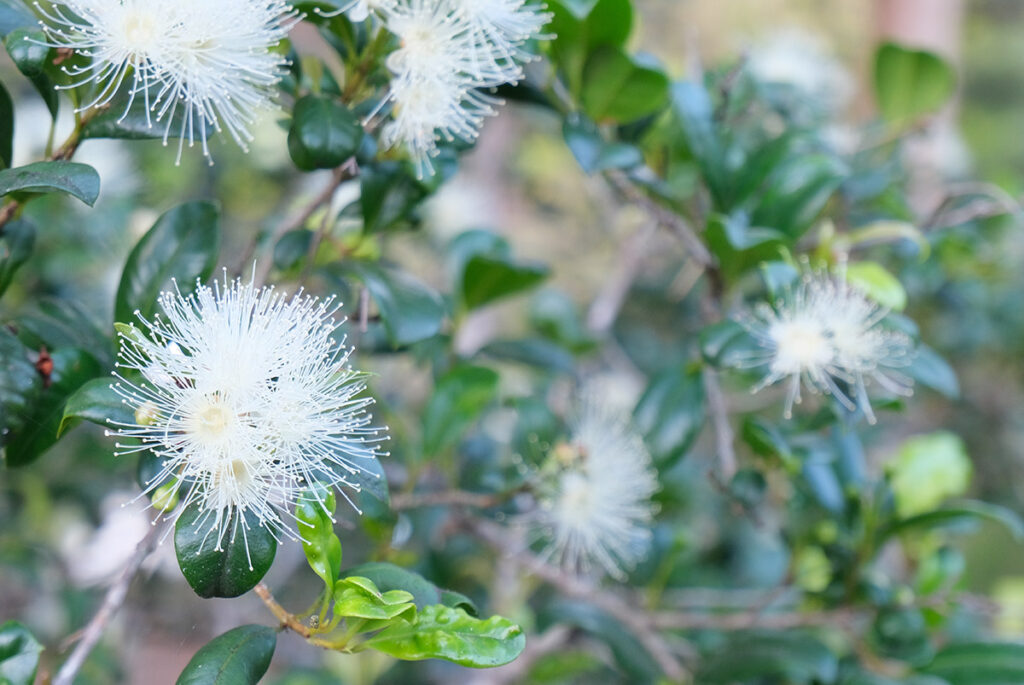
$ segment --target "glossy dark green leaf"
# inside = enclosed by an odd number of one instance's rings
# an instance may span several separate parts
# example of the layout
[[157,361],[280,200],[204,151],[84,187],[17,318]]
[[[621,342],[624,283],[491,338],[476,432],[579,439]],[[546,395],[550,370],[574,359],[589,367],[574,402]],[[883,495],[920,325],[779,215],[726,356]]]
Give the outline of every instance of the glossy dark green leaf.
[[459,366],[439,379],[423,413],[423,452],[425,457],[432,458],[456,444],[470,426],[477,420],[496,397],[499,378],[496,372],[487,368],[475,366]]
[[[224,531],[210,531],[212,521],[197,503],[192,503],[182,513],[176,523],[174,540],[178,562],[184,576],[194,591],[201,597],[236,597],[252,589],[268,571],[276,554],[277,541],[250,510],[241,515],[233,511]],[[220,533],[220,549],[218,549],[218,533]]]
[[314,488],[304,493],[297,504],[295,512],[302,546],[308,563],[315,573],[324,581],[329,598],[341,571],[342,551],[341,542],[335,533],[333,515],[336,509],[336,498],[332,489],[325,488],[318,483]]
[[828,201],[849,173],[848,168],[836,158],[821,154],[793,155],[777,167],[771,181],[760,195],[750,220],[751,225],[777,230],[794,240],[800,239],[817,219]]
[[941,650],[927,666],[920,670],[924,673],[941,678],[951,685],[1014,685],[1024,682],[1024,645],[1008,643],[986,643],[975,642],[950,645]]
[[333,98],[308,94],[296,103],[287,141],[290,155],[298,168],[307,171],[337,167],[355,155],[364,132],[355,115],[345,106]]
[[82,419],[103,426],[110,427],[112,422],[119,424],[127,424],[134,423],[134,412],[110,386],[116,380],[106,376],[90,380],[69,397],[65,405],[58,432],[58,436],[70,429]]
[[621,47],[629,37],[633,22],[633,9],[630,0],[555,0],[547,5],[553,16],[546,30],[554,37],[550,44],[555,63],[566,76],[571,91],[578,96],[583,66],[588,55],[601,46]]
[[905,126],[925,115],[937,111],[952,97],[956,88],[956,74],[952,66],[934,53],[912,49],[893,43],[883,43],[876,52],[874,70],[874,84],[876,101],[883,117],[890,123],[897,126]]
[[125,265],[115,301],[115,321],[126,322],[134,320],[134,311],[149,319],[156,310],[159,293],[177,287],[185,296],[194,290],[196,281],[209,278],[217,262],[221,235],[217,206],[207,202],[193,202],[181,205],[163,214],[132,250]]
[[366,578],[373,582],[381,592],[387,592],[395,590],[402,590],[410,593],[416,606],[421,609],[431,605],[442,603],[443,596],[441,591],[432,583],[419,574],[396,565],[385,562],[369,562],[350,569],[345,572],[346,577],[354,576]]
[[414,208],[426,197],[427,191],[414,177],[407,167],[397,162],[388,161],[361,167],[360,174],[360,202],[365,232],[374,232],[386,230],[402,222],[410,220]]
[[93,317],[93,313],[73,300],[65,298],[42,297],[37,300],[35,306],[21,314],[18,319],[18,334],[20,339],[30,347],[54,349],[75,347],[87,350],[104,366],[112,366],[111,338],[108,333],[97,324]]
[[204,646],[195,654],[176,681],[176,685],[256,685],[268,669],[276,647],[277,632],[268,627],[256,625],[243,625],[220,635]]
[[17,271],[31,255],[35,243],[36,231],[34,224],[26,219],[17,219],[6,224],[0,237],[0,297],[11,284]]
[[581,98],[584,110],[593,120],[600,122],[606,121],[627,122],[658,112],[667,105],[669,93],[669,79],[662,71],[640,64],[618,47],[604,46],[590,55],[584,67]]
[[960,389],[956,373],[949,363],[928,346],[921,344],[916,348],[915,353],[910,365],[905,369],[905,373],[919,384],[932,389],[952,399],[959,397]]
[[592,121],[579,113],[572,113],[567,117],[563,126],[563,136],[570,150],[583,170],[588,174],[592,174],[613,169],[626,169],[640,165],[644,161],[642,153],[637,147],[624,143],[606,141]]
[[33,352],[27,348],[5,327],[0,326],[0,407],[4,408],[0,415],[0,449],[4,446],[10,437],[19,433],[29,414],[30,405],[42,390],[42,380],[33,363]]
[[671,89],[671,98],[673,110],[681,125],[688,148],[699,163],[704,179],[715,201],[716,208],[722,209],[726,194],[725,167],[725,145],[714,122],[714,107],[709,93],[703,85],[695,82],[682,81],[674,84]]
[[483,620],[469,616],[464,610],[440,605],[431,605],[422,609],[411,622],[393,624],[371,637],[363,645],[404,660],[417,660],[435,658],[447,660],[464,666],[482,668],[499,666],[510,662],[520,655],[525,646],[525,636],[521,628],[507,619],[499,616]]
[[14,30],[22,28],[34,27],[38,25],[37,20],[27,8],[16,0],[0,0],[0,37],[5,37]]
[[463,271],[460,290],[463,302],[467,308],[473,309],[530,289],[537,286],[549,276],[550,270],[545,264],[520,262],[502,256],[476,255],[469,259]]
[[102,374],[103,368],[90,353],[78,348],[66,348],[53,351],[50,355],[54,366],[49,377],[49,385],[33,398],[25,409],[26,417],[20,429],[11,433],[8,437],[5,453],[5,463],[11,467],[24,466],[34,461],[56,442],[63,415],[63,410],[66,400],[86,382]]
[[50,62],[51,48],[45,45],[47,41],[46,35],[38,28],[14,30],[4,38],[4,44],[11,59],[22,74],[31,81],[46,104],[52,117],[56,118],[59,105],[59,98],[53,82],[44,70]]
[[653,378],[634,410],[634,419],[646,442],[656,463],[663,468],[673,465],[690,449],[703,428],[705,413],[705,396],[701,371],[689,371],[684,368],[673,368]]
[[0,681],[6,685],[30,685],[34,683],[39,662],[39,656],[43,649],[42,645],[37,641],[24,625],[15,621],[8,621],[0,626]]
[[0,170],[0,196],[16,193],[24,194],[60,192],[73,196],[90,206],[94,204],[98,197],[100,188],[100,178],[95,169],[87,165],[73,162],[59,161],[36,162],[17,168]]
[[378,306],[389,339],[395,347],[408,345],[431,338],[440,333],[446,313],[444,304],[439,294],[424,283],[403,271],[365,262],[353,262],[344,268],[353,272],[363,283]]
[[838,672],[838,659],[826,645],[810,634],[798,631],[782,631],[768,632],[752,631],[729,634],[725,644],[717,647],[712,655],[703,661],[696,681],[706,684],[744,682],[755,679],[779,679],[795,685],[807,685],[818,682],[833,682]]
[[970,500],[962,500],[948,507],[920,514],[891,523],[880,533],[879,538],[883,540],[894,534],[908,532],[918,529],[928,529],[963,525],[985,520],[1001,524],[1018,540],[1024,539],[1024,519],[1014,511],[1005,507],[986,502]]
[[2,82],[0,82],[0,170],[10,167],[13,163],[14,106],[13,101],[8,91]]
[[538,338],[520,340],[505,340],[491,342],[481,349],[481,353],[491,358],[518,362],[539,368],[562,373],[572,373],[575,367],[573,355],[563,347],[550,341]]
[[140,93],[130,102],[123,93],[116,97],[108,108],[88,120],[82,131],[82,139],[107,139],[146,140],[163,138],[174,139],[184,136],[187,146],[190,134],[197,145],[205,133],[207,140],[217,132],[211,123],[206,122],[205,127],[197,120],[185,120],[185,109],[179,107],[169,121],[166,116],[158,121],[155,113],[147,111],[144,95]]

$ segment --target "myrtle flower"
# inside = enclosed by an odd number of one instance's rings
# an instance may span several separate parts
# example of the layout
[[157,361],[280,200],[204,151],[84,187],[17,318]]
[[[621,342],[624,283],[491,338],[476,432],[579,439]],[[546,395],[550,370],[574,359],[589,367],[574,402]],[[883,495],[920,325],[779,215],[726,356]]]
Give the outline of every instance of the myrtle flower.
[[323,11],[318,8],[314,10],[318,15],[325,17],[333,17],[343,13],[347,15],[350,20],[357,22],[362,22],[368,19],[372,14],[382,12],[392,5],[396,0],[352,0],[335,11],[327,12]]
[[556,447],[549,468],[552,481],[541,486],[538,509],[530,517],[538,536],[548,541],[543,555],[557,560],[569,570],[590,571],[596,564],[608,574],[619,579],[645,555],[651,540],[650,524],[653,514],[651,498],[657,487],[656,474],[641,436],[630,425],[628,415],[610,408],[598,400],[584,400],[569,443]]
[[[178,162],[186,139],[191,147],[198,140],[209,159],[208,130],[225,131],[245,150],[252,137],[249,130],[258,111],[269,106],[286,60],[270,50],[281,42],[294,22],[295,13],[284,0],[174,0],[59,0],[48,11],[36,4],[44,19],[41,23],[51,47],[71,50],[90,59],[86,65],[62,67],[72,80],[69,89],[92,84],[96,93],[79,107],[80,111],[109,105],[120,92],[126,96],[125,117],[138,97],[143,99],[149,126],[162,123],[164,144],[175,133],[179,137]],[[172,132],[176,113],[180,121],[177,132]]]
[[804,274],[796,288],[772,305],[760,302],[751,314],[741,319],[761,348],[761,353],[750,360],[750,366],[767,366],[767,373],[751,392],[782,382],[786,385],[784,416],[791,419],[793,404],[801,402],[801,388],[832,395],[850,411],[861,410],[871,424],[876,420],[868,399],[867,385],[873,382],[891,394],[905,396],[912,394],[912,380],[898,369],[906,367],[913,359],[913,343],[907,334],[883,327],[882,322],[888,311],[846,280],[842,268],[839,273],[817,272]]
[[115,424],[117,437],[136,439],[130,444],[118,443],[118,456],[149,449],[164,460],[162,471],[146,484],[145,495],[165,486],[184,494],[173,518],[195,503],[203,513],[196,520],[219,549],[231,522],[249,514],[276,537],[299,537],[289,520],[294,504],[315,480],[329,486],[359,487],[351,476],[367,469],[370,461],[382,456],[378,445],[385,437],[380,429],[372,427],[366,409],[373,399],[363,396],[365,377],[348,365],[351,349],[335,338],[338,322],[335,317],[339,304],[299,293],[290,298],[271,287],[261,288],[225,279],[211,287],[200,285],[192,295],[164,291],[158,300],[162,313],[121,334],[121,349],[114,389],[135,412],[134,423]]
[[474,142],[485,117],[495,114],[501,102],[484,91],[508,83],[517,83],[524,75],[519,61],[528,57],[521,47],[547,20],[547,16],[520,2],[482,2],[478,8],[468,0],[393,0],[381,10],[386,28],[398,38],[399,46],[387,59],[386,64],[392,75],[390,89],[382,105],[392,104],[392,121],[384,126],[383,139],[387,146],[405,145],[421,177],[433,173],[432,158],[438,154],[437,146],[440,140]]

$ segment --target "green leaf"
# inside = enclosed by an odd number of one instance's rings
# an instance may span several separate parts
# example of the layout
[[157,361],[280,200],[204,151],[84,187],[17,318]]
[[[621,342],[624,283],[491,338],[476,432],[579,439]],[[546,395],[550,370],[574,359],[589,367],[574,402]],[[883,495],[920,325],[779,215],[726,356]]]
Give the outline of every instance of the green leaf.
[[642,433],[656,463],[661,469],[670,466],[677,461],[690,449],[703,428],[705,415],[705,397],[701,371],[688,371],[684,368],[675,368],[654,377],[634,410],[634,420]]
[[894,127],[904,127],[912,124],[922,116],[935,112],[945,104],[956,91],[956,74],[952,66],[934,53],[910,49],[894,43],[883,43],[875,54],[874,81],[876,100],[882,116]]
[[662,71],[642,65],[619,48],[608,46],[599,49],[589,56],[584,68],[581,98],[584,110],[594,121],[628,122],[656,113],[667,105],[669,92],[669,79]]
[[582,69],[587,57],[596,48],[603,46],[623,47],[631,32],[633,21],[633,10],[631,0],[555,0],[547,4],[553,17],[545,30],[554,36],[550,46],[555,64],[567,76],[571,92],[578,96]]
[[674,84],[671,89],[671,98],[673,110],[682,127],[687,146],[700,165],[706,183],[713,197],[717,208],[725,210],[730,208],[723,206],[726,194],[725,165],[725,147],[714,121],[714,108],[710,95],[703,84],[683,81]]
[[612,169],[625,169],[641,165],[644,159],[640,150],[635,146],[619,142],[606,142],[593,121],[579,113],[569,113],[563,125],[563,135],[568,146],[582,169],[588,174],[592,174]]
[[[107,109],[90,119],[82,129],[81,139],[104,139],[147,140],[163,138],[176,139],[183,136],[187,140],[190,136],[197,141],[203,140],[204,135],[208,139],[216,133],[213,123],[207,121],[203,124],[193,119],[185,121],[185,108],[178,108],[170,120],[166,117],[157,122],[156,115],[146,108],[144,95],[139,92],[129,105],[128,94],[123,93],[116,97]],[[155,93],[151,93],[151,97],[155,97]]]
[[0,448],[3,448],[9,438],[19,434],[29,414],[30,404],[35,401],[42,388],[42,378],[36,370],[31,359],[31,352],[6,327],[0,326],[0,406],[3,410],[0,414]]
[[534,288],[546,279],[551,271],[543,264],[517,262],[506,256],[477,254],[469,259],[462,274],[460,291],[464,305],[470,310],[509,296]]
[[427,191],[412,175],[406,166],[394,161],[387,161],[360,167],[360,202],[365,232],[379,232],[390,228],[401,222],[409,220],[412,210],[427,196]]
[[1024,539],[1024,521],[1015,511],[990,503],[965,499],[949,507],[920,514],[893,522],[880,533],[879,539],[883,541],[893,535],[919,529],[928,529],[959,526],[976,522],[980,520],[986,520],[1001,524],[1019,541]]
[[184,296],[195,290],[195,281],[209,279],[217,261],[221,236],[216,205],[208,202],[192,202],[181,205],[163,214],[132,250],[124,267],[115,302],[115,321],[127,322],[133,320],[135,311],[150,319],[157,308],[157,299],[160,292],[177,287]]
[[441,603],[448,607],[464,609],[468,614],[475,617],[479,616],[479,611],[475,603],[468,597],[461,593],[450,590],[441,590]]
[[34,224],[24,219],[17,219],[6,224],[0,237],[0,297],[5,292],[13,281],[14,276],[17,271],[30,257],[35,243],[36,231]]
[[914,436],[904,441],[894,459],[890,460],[886,468],[898,513],[904,518],[933,510],[948,498],[965,495],[970,483],[972,472],[972,466],[963,441],[960,437],[950,431],[938,431],[929,434]]
[[100,179],[98,173],[90,166],[78,163],[62,161],[35,162],[21,167],[0,170],[0,196],[16,193],[46,193],[59,192],[68,194],[91,206],[96,202],[100,188]]
[[462,437],[466,429],[475,422],[493,401],[497,393],[499,377],[494,370],[476,366],[461,366],[452,370],[438,381],[423,414],[423,453],[428,457],[434,457],[451,447]]
[[267,671],[276,647],[276,632],[268,627],[256,625],[243,625],[220,635],[204,646],[195,654],[176,681],[176,685],[256,685]]
[[134,413],[119,395],[111,387],[112,377],[100,377],[88,381],[69,397],[64,407],[63,415],[58,432],[58,437],[74,426],[80,420],[85,420],[95,424],[109,427],[111,423],[126,424],[134,423]]
[[6,685],[30,685],[34,683],[39,662],[39,656],[43,649],[42,645],[37,641],[24,625],[15,621],[8,621],[0,626],[0,681]]
[[878,263],[870,261],[862,261],[847,264],[845,274],[848,282],[861,290],[885,308],[894,311],[903,311],[907,303],[907,293],[898,279]]
[[363,283],[378,306],[389,339],[395,347],[404,346],[432,338],[440,333],[446,312],[443,301],[438,293],[417,279],[403,271],[365,262],[352,262],[345,267],[353,272]]
[[493,341],[480,350],[480,353],[492,358],[520,362],[528,365],[561,373],[572,373],[575,367],[574,359],[571,353],[560,345],[541,338],[534,339]]
[[334,532],[334,522],[333,515],[336,509],[336,500],[333,490],[317,483],[314,489],[304,492],[296,506],[296,517],[304,551],[307,561],[316,574],[324,581],[329,599],[341,570],[342,552],[341,542]]
[[779,231],[794,241],[802,237],[818,218],[826,204],[850,172],[841,161],[832,156],[812,153],[791,156],[777,167],[768,185],[760,195],[749,220],[752,226],[765,227]]
[[296,103],[287,141],[290,155],[298,168],[307,171],[337,167],[356,154],[363,135],[363,130],[354,114],[345,106],[333,98],[307,94]]
[[709,684],[742,682],[758,679],[780,679],[789,683],[809,685],[814,682],[833,682],[837,675],[838,659],[825,644],[809,634],[797,631],[785,631],[767,632],[751,631],[731,633],[724,644],[718,646],[710,657],[703,661],[696,681]]
[[956,373],[949,363],[928,346],[922,344],[917,347],[912,363],[905,370],[907,374],[918,383],[937,391],[952,399],[959,397],[960,391]]
[[63,409],[67,398],[87,381],[100,375],[104,369],[90,353],[78,348],[56,349],[51,355],[53,365],[49,387],[45,387],[37,397],[33,398],[26,408],[25,420],[20,430],[9,434],[5,454],[6,464],[10,467],[24,466],[34,461],[56,442],[63,415]]
[[335,599],[334,613],[339,616],[378,621],[389,621],[399,618],[411,620],[416,612],[413,595],[405,590],[392,590],[382,593],[370,579],[358,576],[350,576],[338,580],[333,592]]
[[0,170],[10,167],[13,163],[14,106],[13,101],[6,87],[0,81]]
[[411,622],[392,624],[361,644],[401,659],[412,660],[435,658],[447,660],[464,666],[482,668],[499,666],[510,662],[520,655],[525,646],[525,636],[521,628],[507,619],[499,616],[484,620],[471,617],[464,610],[438,605],[424,607]]
[[345,579],[350,581],[356,577],[368,580],[381,592],[385,593],[397,590],[408,592],[416,606],[421,609],[430,605],[442,603],[442,592],[431,582],[419,574],[387,562],[369,562],[348,570]]
[[[277,541],[252,511],[232,511],[223,531],[210,531],[212,520],[197,502],[193,502],[181,514],[176,523],[175,532],[175,549],[179,565],[190,586],[201,597],[236,597],[252,589],[263,577],[269,569],[276,553]],[[222,544],[218,550],[218,535]]]
[[927,666],[921,669],[923,673],[942,678],[951,685],[1015,685],[1024,682],[1024,645],[1007,643],[963,643],[950,645],[941,650]]
[[59,102],[58,94],[52,81],[45,71],[50,61],[51,48],[46,45],[47,39],[45,34],[37,28],[30,29],[26,28],[13,31],[5,37],[4,44],[12,60],[21,73],[31,81],[47,106],[52,117],[56,118],[58,112]]

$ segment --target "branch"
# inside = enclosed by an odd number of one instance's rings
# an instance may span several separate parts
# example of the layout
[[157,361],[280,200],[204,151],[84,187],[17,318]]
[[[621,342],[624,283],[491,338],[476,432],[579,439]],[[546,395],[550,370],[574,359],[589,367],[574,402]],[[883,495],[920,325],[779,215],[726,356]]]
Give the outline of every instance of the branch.
[[312,630],[294,615],[289,612],[276,601],[269,589],[264,583],[260,582],[255,586],[254,590],[264,603],[279,621],[282,627],[285,627],[295,632],[308,640],[313,636]]
[[597,333],[606,333],[611,329],[615,322],[635,279],[642,269],[643,262],[650,250],[650,241],[654,234],[655,226],[645,226],[629,237],[619,254],[616,273],[609,278],[589,308],[587,319],[588,328]]
[[75,676],[102,636],[108,624],[123,604],[132,581],[138,572],[142,564],[155,547],[161,527],[154,522],[147,534],[138,544],[128,564],[114,584],[110,586],[99,609],[82,632],[82,638],[56,675],[52,685],[72,685]]
[[702,372],[708,409],[710,414],[714,432],[718,458],[720,475],[724,482],[729,483],[737,471],[737,458],[734,446],[734,432],[729,421],[728,409],[724,393],[719,382],[717,372],[706,365]]
[[828,626],[848,626],[871,614],[869,610],[849,608],[804,613],[796,612],[777,613],[763,610],[716,614],[712,613],[670,612],[658,612],[651,615],[653,627],[664,630],[704,630],[737,631],[752,629],[784,630],[805,627]]
[[619,191],[624,197],[643,209],[661,226],[676,234],[693,259],[706,269],[714,267],[715,262],[714,258],[688,222],[681,216],[657,203],[635,185],[626,175],[619,171],[608,171],[605,175],[611,185]]
[[507,499],[507,495],[501,494],[487,494],[454,490],[425,493],[399,493],[392,496],[391,501],[391,508],[395,511],[424,508],[438,506],[453,506],[482,509],[493,507],[499,505]]
[[550,565],[526,550],[512,550],[503,529],[490,522],[466,520],[466,525],[480,538],[497,551],[505,554],[523,569],[542,579],[569,596],[585,600],[612,615],[626,626],[650,654],[671,682],[682,682],[689,674],[673,653],[662,637],[653,627],[650,615],[638,606],[637,602],[631,602]]

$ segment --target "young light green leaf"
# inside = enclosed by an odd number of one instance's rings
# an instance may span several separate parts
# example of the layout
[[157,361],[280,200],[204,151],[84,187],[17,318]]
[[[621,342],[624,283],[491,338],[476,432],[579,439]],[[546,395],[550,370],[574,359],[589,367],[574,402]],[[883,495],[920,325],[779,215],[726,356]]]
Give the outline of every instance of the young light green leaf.
[[296,506],[296,516],[298,523],[298,530],[307,561],[316,574],[324,581],[329,598],[333,591],[341,569],[342,553],[341,543],[334,531],[333,515],[336,508],[336,498],[332,489],[328,489],[317,483],[315,488],[303,494]]
[[362,644],[361,648],[372,648],[403,660],[443,659],[465,666],[483,668],[499,666],[510,662],[519,656],[525,646],[525,636],[521,628],[504,617],[497,616],[484,620],[471,617],[464,610],[437,605],[424,607],[411,622],[391,624]]
[[936,111],[950,99],[956,88],[956,74],[952,66],[934,53],[912,49],[890,42],[881,45],[875,55],[874,84],[876,99],[882,115],[889,123],[899,128],[912,124],[922,116]]

